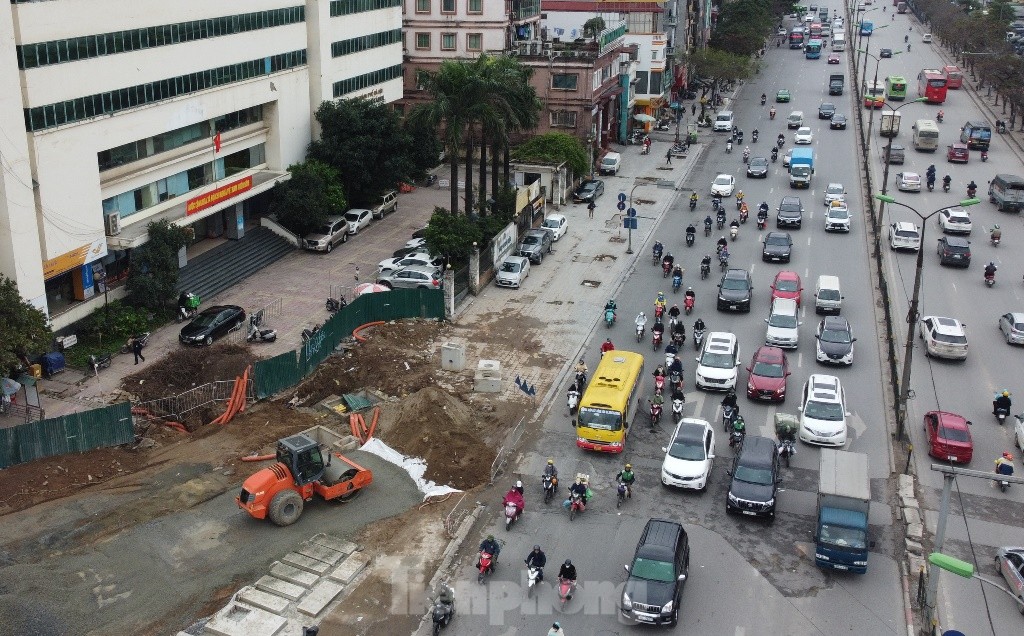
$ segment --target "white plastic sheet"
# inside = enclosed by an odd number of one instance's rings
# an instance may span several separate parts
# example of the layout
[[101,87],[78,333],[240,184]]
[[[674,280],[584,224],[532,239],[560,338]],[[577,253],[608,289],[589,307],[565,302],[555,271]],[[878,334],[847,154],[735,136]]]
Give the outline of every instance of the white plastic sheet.
[[414,457],[406,457],[377,438],[372,438],[359,449],[378,456],[387,461],[401,467],[409,474],[416,484],[418,489],[424,494],[424,499],[431,497],[460,491],[451,487],[438,485],[424,478],[427,467],[425,460]]

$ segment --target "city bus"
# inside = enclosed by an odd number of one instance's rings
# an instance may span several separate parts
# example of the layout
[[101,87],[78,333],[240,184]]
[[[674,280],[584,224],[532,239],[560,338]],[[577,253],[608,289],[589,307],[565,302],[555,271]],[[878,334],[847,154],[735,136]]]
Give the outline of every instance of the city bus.
[[843,52],[845,49],[846,40],[844,32],[837,32],[833,34],[832,41],[832,52]]
[[939,128],[934,120],[928,120],[922,119],[916,121],[913,127],[913,143],[916,150],[921,151],[936,151],[938,147],[939,132]]
[[799,49],[803,47],[805,39],[805,33],[803,28],[799,27],[795,27],[789,34],[789,47],[792,49]]
[[891,101],[904,101],[907,93],[907,82],[902,76],[890,75],[885,80],[886,98]]
[[822,40],[818,38],[811,38],[805,48],[805,59],[819,59],[821,56]]
[[963,79],[962,71],[956,65],[946,65],[943,69],[947,85],[947,89],[959,89],[962,87]]
[[865,20],[862,20],[860,24],[860,32],[862,36],[870,36],[873,31],[873,22]]
[[581,400],[576,423],[577,446],[584,449],[609,453],[622,453],[632,420],[638,409],[644,393],[644,359],[641,354],[617,349],[608,351],[603,355]]
[[866,82],[863,87],[863,105],[867,108],[882,108],[884,101],[885,85],[881,82],[874,82],[869,86]]
[[940,104],[944,103],[947,95],[947,83],[945,75],[942,71],[931,69],[924,69],[919,73],[918,80],[918,95],[925,98],[927,103]]
[[815,22],[810,25],[809,34],[811,38],[820,38],[822,31],[822,24]]

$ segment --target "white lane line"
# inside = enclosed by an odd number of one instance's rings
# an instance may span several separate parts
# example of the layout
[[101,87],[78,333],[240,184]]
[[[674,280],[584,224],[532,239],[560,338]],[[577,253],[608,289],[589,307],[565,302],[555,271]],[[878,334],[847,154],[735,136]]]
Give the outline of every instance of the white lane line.
[[797,362],[797,366],[798,368],[802,368],[803,362],[803,354],[801,351],[799,354],[798,352]]
[[761,435],[770,439],[774,437],[774,416],[778,406],[773,405],[769,407],[767,416],[763,424],[759,428],[760,435]]
[[811,244],[811,238],[812,237],[808,236],[807,241],[807,245],[810,246]]
[[809,268],[805,268],[805,270],[804,279],[809,278]]

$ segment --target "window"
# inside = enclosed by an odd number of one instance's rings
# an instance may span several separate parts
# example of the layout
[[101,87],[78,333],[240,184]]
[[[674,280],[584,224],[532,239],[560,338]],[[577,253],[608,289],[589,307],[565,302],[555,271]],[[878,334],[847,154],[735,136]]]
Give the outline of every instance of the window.
[[555,111],[550,114],[551,127],[570,128],[576,128],[576,112],[568,111]]
[[421,33],[415,33],[415,48],[419,50],[426,50],[430,49],[431,44],[430,39],[430,33]]
[[448,14],[452,14],[456,12],[456,0],[441,0],[441,13]]
[[456,33],[441,33],[441,50],[450,51],[454,51],[456,48]]
[[416,5],[415,9],[416,13],[431,13],[431,0],[416,0]]
[[663,89],[663,72],[659,71],[652,71],[650,77],[650,93],[655,94],[661,93]]
[[483,0],[467,0],[467,12],[470,14],[482,14],[482,4]]
[[576,91],[578,87],[578,74],[553,74],[551,78],[551,88],[558,90]]
[[472,51],[482,51],[482,34],[478,33],[472,33],[467,35],[467,50]]
[[656,50],[652,50],[652,54],[651,57],[652,61],[657,61],[659,58],[659,52]]

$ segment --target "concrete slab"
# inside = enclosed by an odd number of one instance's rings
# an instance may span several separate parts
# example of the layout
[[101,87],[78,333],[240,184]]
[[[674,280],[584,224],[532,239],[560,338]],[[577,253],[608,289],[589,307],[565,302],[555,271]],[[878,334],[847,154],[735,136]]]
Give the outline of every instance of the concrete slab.
[[317,575],[324,575],[331,569],[331,565],[322,561],[297,553],[293,552],[285,554],[281,561],[284,563]]
[[247,586],[238,592],[237,599],[246,604],[281,616],[286,610],[290,604],[289,600],[273,594],[262,591],[251,586]]
[[923,524],[913,524],[907,526],[906,534],[907,538],[920,542],[923,537]]
[[318,544],[347,555],[351,554],[359,549],[358,545],[349,541],[344,540],[338,537],[323,533],[312,536],[310,542]]
[[329,578],[340,583],[345,584],[349,583],[357,574],[369,564],[369,558],[359,554],[353,554],[346,558],[334,571],[330,573]]
[[313,617],[318,616],[341,592],[344,587],[344,584],[329,580],[323,580],[315,586],[303,600],[298,604],[297,608],[300,613]]
[[277,578],[303,587],[309,589],[320,579],[319,575],[300,569],[291,565],[279,562],[274,562],[270,569],[270,574]]
[[306,593],[306,589],[302,587],[274,577],[273,576],[265,575],[256,582],[255,587],[260,590],[292,601],[296,601]]
[[256,634],[263,636],[275,636],[284,628],[288,621],[284,618],[260,609],[236,603],[232,603],[225,607],[210,621],[205,626],[205,632],[219,636],[249,636]]
[[904,518],[908,525],[921,524],[922,522],[921,516],[918,508],[910,508],[906,507],[902,509]]
[[314,542],[310,541],[305,541],[297,551],[298,553],[325,563],[329,565],[335,565],[345,557],[345,554]]

